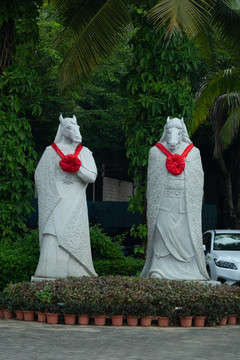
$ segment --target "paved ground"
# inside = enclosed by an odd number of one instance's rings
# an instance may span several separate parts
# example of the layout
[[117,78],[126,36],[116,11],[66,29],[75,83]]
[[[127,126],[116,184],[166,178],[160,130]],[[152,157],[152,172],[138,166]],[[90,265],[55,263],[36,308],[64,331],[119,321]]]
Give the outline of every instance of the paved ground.
[[177,327],[161,328],[154,326],[148,328],[140,327],[116,327],[108,326],[102,327],[73,325],[75,326],[41,324],[37,322],[28,322],[4,319],[0,321],[0,360],[103,360],[145,360],[149,359],[160,360],[184,360],[213,359],[240,360],[240,325],[219,327],[191,328],[183,328]]

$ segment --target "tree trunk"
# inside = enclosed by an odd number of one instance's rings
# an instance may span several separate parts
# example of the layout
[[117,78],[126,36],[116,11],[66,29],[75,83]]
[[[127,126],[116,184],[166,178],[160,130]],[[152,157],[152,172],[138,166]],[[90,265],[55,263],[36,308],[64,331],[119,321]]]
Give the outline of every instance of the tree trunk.
[[1,47],[0,60],[0,75],[2,74],[5,68],[12,64],[13,49],[14,43],[14,29],[15,25],[13,19],[9,19],[6,23],[5,21],[1,27],[0,32],[0,33],[3,39],[1,43],[0,42]]

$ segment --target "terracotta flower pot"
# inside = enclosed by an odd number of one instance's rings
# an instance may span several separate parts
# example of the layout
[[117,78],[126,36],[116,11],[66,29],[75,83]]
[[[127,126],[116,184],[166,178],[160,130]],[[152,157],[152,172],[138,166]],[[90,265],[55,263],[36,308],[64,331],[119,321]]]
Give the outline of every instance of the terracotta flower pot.
[[76,314],[64,314],[64,320],[66,325],[74,325],[76,321]]
[[206,316],[194,316],[193,321],[195,327],[204,327],[206,318]]
[[144,316],[140,318],[140,322],[141,326],[151,326],[152,318],[152,316]]
[[35,313],[35,311],[33,310],[23,310],[23,316],[25,321],[34,321]]
[[81,325],[89,325],[89,316],[87,315],[79,315],[78,318],[78,324]]
[[95,315],[94,318],[94,324],[97,326],[104,326],[106,322],[106,315]]
[[1,307],[0,310],[0,318],[3,318],[4,317],[3,313],[3,309]]
[[219,321],[218,325],[221,326],[225,326],[227,322],[227,317],[226,316],[222,318],[219,320]]
[[122,326],[123,324],[123,315],[112,315],[112,325],[115,326]]
[[230,325],[236,325],[237,321],[237,316],[236,315],[232,315],[228,317],[227,320],[227,324]]
[[4,318],[9,319],[13,318],[13,312],[12,312],[8,309],[3,309],[3,312]]
[[190,327],[192,326],[192,322],[193,316],[188,316],[184,317],[180,317],[180,323],[181,327]]
[[56,324],[58,323],[59,313],[46,313],[47,321],[48,324]]
[[158,317],[158,326],[162,327],[166,327],[169,326],[169,317],[162,317],[158,316],[157,319]]
[[38,311],[37,313],[38,321],[38,322],[45,323],[47,319],[46,316],[47,315],[43,312]]
[[138,324],[138,318],[137,316],[127,315],[127,325],[130,326],[137,326]]
[[14,312],[16,316],[16,320],[21,320],[19,321],[24,320],[23,311],[21,310],[15,310]]

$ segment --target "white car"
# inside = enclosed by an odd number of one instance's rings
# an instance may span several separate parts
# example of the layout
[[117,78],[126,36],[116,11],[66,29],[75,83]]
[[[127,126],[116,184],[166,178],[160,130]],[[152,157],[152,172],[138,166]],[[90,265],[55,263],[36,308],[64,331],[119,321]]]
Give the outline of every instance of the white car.
[[206,258],[206,265],[209,275],[212,280],[220,281],[222,283],[226,283],[230,285],[240,285],[240,230],[207,230],[203,235],[203,242],[204,250]]

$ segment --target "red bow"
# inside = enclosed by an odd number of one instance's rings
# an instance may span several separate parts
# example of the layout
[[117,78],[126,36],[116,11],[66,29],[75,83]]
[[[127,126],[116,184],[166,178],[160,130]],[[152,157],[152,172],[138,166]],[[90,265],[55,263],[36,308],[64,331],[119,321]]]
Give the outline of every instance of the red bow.
[[154,146],[156,146],[167,156],[166,163],[166,167],[169,172],[174,175],[178,175],[181,174],[185,167],[185,160],[188,154],[194,146],[193,144],[188,145],[187,147],[181,155],[177,154],[171,154],[162,144],[158,143]]
[[63,171],[71,173],[74,173],[78,171],[81,165],[81,162],[78,156],[83,147],[81,144],[78,145],[74,153],[75,154],[72,154],[64,155],[55,143],[54,142],[51,146],[58,154],[58,155],[63,159],[59,161],[59,164]]

